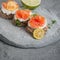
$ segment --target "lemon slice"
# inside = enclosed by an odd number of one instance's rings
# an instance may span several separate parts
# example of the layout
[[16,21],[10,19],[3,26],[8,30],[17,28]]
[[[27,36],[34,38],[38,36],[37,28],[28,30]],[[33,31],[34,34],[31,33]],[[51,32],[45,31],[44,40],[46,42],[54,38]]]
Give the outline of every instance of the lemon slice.
[[37,28],[39,29],[35,29],[33,32],[33,37],[36,39],[42,39],[44,36],[45,35],[45,31],[43,29]]
[[40,5],[41,1],[42,0],[21,0],[23,4],[26,8],[33,9]]

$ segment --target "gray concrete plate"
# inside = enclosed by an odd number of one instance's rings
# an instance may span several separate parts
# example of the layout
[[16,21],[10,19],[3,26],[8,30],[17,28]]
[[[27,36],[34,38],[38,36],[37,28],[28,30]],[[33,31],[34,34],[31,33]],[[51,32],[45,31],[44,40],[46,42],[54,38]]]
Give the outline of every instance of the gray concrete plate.
[[[41,40],[37,40],[33,38],[32,37],[32,36],[27,33],[24,28],[20,27],[22,28],[17,27],[12,24],[10,20],[5,20],[7,19],[0,18],[0,32],[1,36],[0,34],[0,39],[9,44],[15,46],[25,48],[37,48],[45,46],[57,41],[60,40],[60,22],[59,24],[60,21],[58,16],[59,10],[57,12],[57,7],[60,8],[57,6],[60,6],[57,2],[54,1],[56,0],[49,0],[51,1],[47,0],[49,1],[44,0],[46,1],[42,0],[43,2],[41,3],[41,7],[40,5],[37,9],[33,10],[33,12],[38,13],[41,15],[45,16],[45,18],[46,18],[48,23],[52,22],[50,21],[52,20],[56,20],[57,21],[52,27],[51,25],[51,29],[48,29],[47,33],[43,39]],[[3,1],[0,0],[1,2],[0,3]],[[58,0],[56,1],[60,2]],[[44,3],[45,5],[42,4]],[[20,1],[16,1],[18,2]],[[53,2],[54,2],[54,3],[53,4]],[[19,4],[20,4],[21,3],[19,3]],[[56,6],[56,4],[57,4],[57,5]],[[53,9],[53,7],[54,7],[54,8]],[[3,36],[4,36],[4,37],[3,38]]]

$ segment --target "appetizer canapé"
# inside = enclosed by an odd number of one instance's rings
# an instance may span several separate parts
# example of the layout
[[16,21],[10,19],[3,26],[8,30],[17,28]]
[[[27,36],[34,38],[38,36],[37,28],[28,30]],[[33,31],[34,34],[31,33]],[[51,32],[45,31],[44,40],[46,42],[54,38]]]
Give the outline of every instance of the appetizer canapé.
[[47,22],[45,18],[43,16],[39,15],[36,15],[31,18],[30,19],[28,22],[28,27],[27,25],[26,30],[33,34],[33,37],[37,39],[41,39],[45,34],[47,29]]
[[24,9],[26,10],[17,10],[14,16],[13,23],[18,26],[27,26],[27,22],[29,19],[32,13],[30,10]]
[[19,8],[19,5],[13,0],[8,0],[7,2],[3,2],[1,6],[0,15],[2,17],[8,19],[12,19],[15,13]]

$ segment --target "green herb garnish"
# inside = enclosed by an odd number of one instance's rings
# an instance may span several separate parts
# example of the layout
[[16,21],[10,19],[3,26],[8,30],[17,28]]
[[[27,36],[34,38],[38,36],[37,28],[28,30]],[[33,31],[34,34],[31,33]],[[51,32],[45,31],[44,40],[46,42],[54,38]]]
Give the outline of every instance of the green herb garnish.
[[17,18],[16,23],[16,25],[19,26],[21,26],[21,24],[19,20]]
[[51,20],[51,23],[49,24],[48,25],[49,30],[51,27],[52,26],[54,26],[52,25],[56,23],[56,20]]
[[49,30],[51,27],[51,25],[49,23],[48,26]]
[[33,16],[37,16],[39,14],[33,14]]
[[39,14],[33,14],[29,17],[31,18],[37,16]]
[[52,24],[55,24],[56,22],[56,20],[52,20]]

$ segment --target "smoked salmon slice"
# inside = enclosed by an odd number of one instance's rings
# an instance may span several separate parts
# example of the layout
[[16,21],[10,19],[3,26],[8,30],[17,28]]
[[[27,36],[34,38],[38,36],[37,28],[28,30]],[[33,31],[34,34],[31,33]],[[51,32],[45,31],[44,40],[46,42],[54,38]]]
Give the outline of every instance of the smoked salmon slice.
[[7,8],[7,3],[3,2],[2,5],[4,8]]
[[42,16],[38,15],[33,17],[29,20],[28,24],[29,24],[31,28],[36,28],[43,27],[45,24],[45,18]]
[[20,6],[14,1],[10,1],[6,2],[3,2],[2,5],[5,9],[12,11],[18,8]]
[[28,19],[30,15],[30,11],[28,10],[20,10],[16,11],[16,17],[18,18],[22,18],[24,20]]

